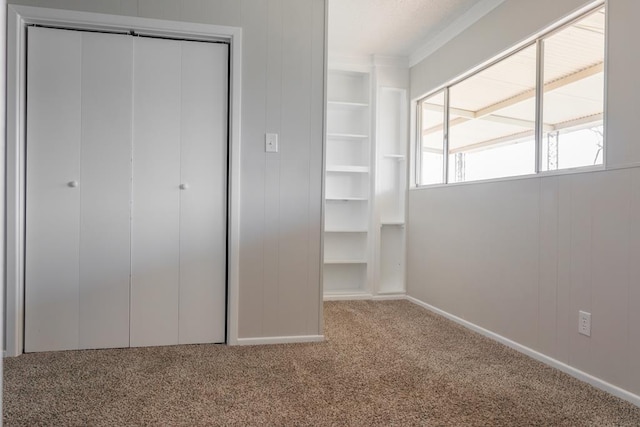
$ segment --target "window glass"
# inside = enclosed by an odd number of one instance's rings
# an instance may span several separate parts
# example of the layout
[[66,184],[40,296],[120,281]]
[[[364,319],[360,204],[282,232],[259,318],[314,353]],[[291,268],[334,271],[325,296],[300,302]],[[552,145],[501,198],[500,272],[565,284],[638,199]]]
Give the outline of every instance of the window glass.
[[444,112],[445,98],[444,92],[440,92],[421,102],[420,112],[421,116],[420,159],[420,185],[426,185],[443,183],[444,175],[444,122],[445,116]]
[[535,142],[536,89],[536,46],[532,45],[451,87],[449,101],[449,182],[458,182],[535,173]]
[[605,18],[605,10],[602,8],[544,39],[544,62],[543,137],[541,143],[541,170],[544,171],[603,164],[603,126],[604,80]]

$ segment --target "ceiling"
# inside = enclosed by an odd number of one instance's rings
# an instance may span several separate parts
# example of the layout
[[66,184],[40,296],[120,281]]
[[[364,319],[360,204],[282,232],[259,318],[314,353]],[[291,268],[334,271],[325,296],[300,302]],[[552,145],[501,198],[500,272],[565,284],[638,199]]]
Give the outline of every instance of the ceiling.
[[[468,25],[488,11],[487,7],[495,6],[498,2],[494,0],[329,0],[329,55],[341,55],[354,56],[371,55],[410,56],[435,39],[442,38],[443,33],[447,32],[448,27],[458,27],[466,21]],[[478,15],[470,23],[470,15]]]

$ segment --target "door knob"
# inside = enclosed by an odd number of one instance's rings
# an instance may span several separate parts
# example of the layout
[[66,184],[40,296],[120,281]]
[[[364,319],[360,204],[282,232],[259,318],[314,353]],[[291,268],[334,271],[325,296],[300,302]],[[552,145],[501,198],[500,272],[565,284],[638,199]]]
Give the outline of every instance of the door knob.
[[186,183],[182,183],[184,184],[180,184],[179,188],[182,190],[187,190],[189,187],[190,186]]
[[76,180],[68,182],[68,187],[73,188],[75,188],[79,186],[79,185],[78,181],[74,181]]

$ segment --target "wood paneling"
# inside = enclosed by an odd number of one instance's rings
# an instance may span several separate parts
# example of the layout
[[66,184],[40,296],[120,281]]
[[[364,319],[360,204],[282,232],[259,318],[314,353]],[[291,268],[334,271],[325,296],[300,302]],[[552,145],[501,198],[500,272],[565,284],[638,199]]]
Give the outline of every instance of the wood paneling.
[[[640,303],[640,268],[638,264],[640,232],[640,169],[627,169],[541,178],[521,179],[508,182],[479,183],[410,192],[409,240],[408,253],[409,295],[634,393],[640,392],[640,376],[636,374],[640,352],[637,308]],[[592,336],[588,337],[578,334],[578,310],[592,313]]]
[[556,358],[558,353],[557,348],[557,307],[558,273],[558,177],[553,177],[540,180],[539,211],[539,263],[538,279],[539,283],[538,314],[538,335],[535,349]]
[[240,280],[239,301],[241,314],[239,320],[239,337],[264,337],[263,326],[265,309],[264,296],[264,273],[265,251],[273,249],[265,245],[265,230],[275,225],[265,223],[265,211],[266,195],[264,187],[266,174],[264,145],[267,106],[266,87],[267,32],[268,28],[266,19],[268,0],[257,0],[250,2],[242,2],[243,45],[242,132],[242,151],[241,164],[242,174],[240,236]]

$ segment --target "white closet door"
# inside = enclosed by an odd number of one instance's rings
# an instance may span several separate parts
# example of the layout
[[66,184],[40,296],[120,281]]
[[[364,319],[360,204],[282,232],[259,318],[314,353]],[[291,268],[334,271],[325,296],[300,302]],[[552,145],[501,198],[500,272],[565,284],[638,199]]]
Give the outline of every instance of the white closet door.
[[131,346],[169,345],[178,343],[179,274],[180,126],[181,42],[177,41],[136,37],[134,41],[134,101],[132,239],[131,316],[130,332]]
[[68,183],[79,180],[81,98],[80,94],[81,70],[81,33],[30,27],[28,31],[27,152],[26,206],[25,337],[25,352],[38,351],[76,349],[78,345],[79,305],[79,243],[80,197],[79,188],[69,187]]
[[125,35],[82,33],[82,137],[80,191],[81,199],[80,248],[80,315],[79,348],[129,347],[130,235],[132,90],[133,44],[132,37]]
[[181,191],[180,206],[180,286],[179,309],[179,340],[180,344],[224,342],[225,337],[226,232],[227,204],[227,111],[228,45],[196,42],[182,42],[181,159],[181,182],[185,188]]
[[129,264],[129,214],[130,184],[129,180],[131,116],[131,39],[123,36],[38,28],[30,28],[28,41],[26,239],[25,306],[25,351],[38,351],[128,346]]

